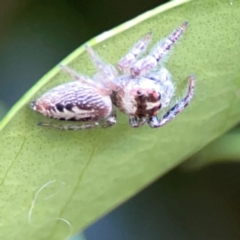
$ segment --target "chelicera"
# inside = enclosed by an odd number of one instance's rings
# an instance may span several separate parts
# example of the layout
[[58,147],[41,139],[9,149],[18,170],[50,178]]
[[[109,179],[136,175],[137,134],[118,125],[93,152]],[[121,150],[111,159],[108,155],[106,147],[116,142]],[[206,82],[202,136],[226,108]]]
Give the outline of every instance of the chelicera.
[[119,60],[116,68],[112,65],[104,63],[94,50],[88,46],[85,47],[97,69],[97,73],[91,78],[76,72],[68,66],[60,65],[61,68],[75,80],[71,82],[60,85],[50,90],[35,101],[31,103],[31,108],[47,117],[69,121],[77,121],[84,122],[80,125],[75,124],[67,125],[59,125],[48,123],[41,123],[38,125],[65,130],[79,130],[92,128],[99,125],[103,127],[110,127],[116,123],[116,114],[113,108],[113,105],[125,114],[129,116],[129,122],[132,127],[139,127],[147,123],[152,128],[157,128],[162,126],[174,119],[176,115],[185,109],[193,97],[194,91],[195,80],[193,76],[189,76],[188,90],[186,96],[176,103],[159,119],[157,115],[160,110],[168,107],[175,92],[175,87],[170,72],[165,68],[161,62],[181,36],[187,28],[188,23],[184,22],[180,27],[175,30],[166,38],[158,42],[147,55],[141,58],[151,39],[151,33],[148,33],[134,45],[124,57]]

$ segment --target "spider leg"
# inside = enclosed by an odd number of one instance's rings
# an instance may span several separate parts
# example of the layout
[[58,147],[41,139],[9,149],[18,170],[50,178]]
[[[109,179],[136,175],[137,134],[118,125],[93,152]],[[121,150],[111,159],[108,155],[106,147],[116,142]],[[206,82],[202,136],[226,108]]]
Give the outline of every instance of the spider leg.
[[106,88],[100,84],[95,81],[93,81],[89,78],[76,72],[76,71],[65,65],[60,64],[61,69],[70,75],[71,77],[80,82],[87,85],[99,90],[102,94],[106,95],[110,95],[110,91]]
[[130,67],[134,64],[139,56],[146,50],[149,43],[151,39],[151,32],[149,32],[132,47],[125,56],[120,59],[117,65],[120,71],[127,73],[128,72]]
[[148,119],[148,123],[150,127],[154,128],[158,128],[163,126],[175,118],[177,114],[178,114],[184,110],[188,105],[193,97],[195,84],[195,78],[194,76],[190,76],[189,79],[189,84],[188,91],[187,95],[174,106],[159,120],[157,116],[153,116]]
[[99,82],[104,86],[112,91],[112,90],[116,90],[120,87],[115,81],[115,80],[118,75],[118,73],[116,69],[112,65],[104,63],[99,56],[90,46],[86,45],[86,49],[91,58],[92,61],[96,67],[98,71],[99,72],[94,75],[94,79]]
[[115,111],[113,111],[110,116],[106,119],[104,119],[104,121],[100,123],[96,121],[97,122],[93,122],[85,123],[81,125],[74,124],[70,125],[61,125],[49,123],[45,123],[39,122],[38,125],[42,127],[54,128],[60,130],[84,130],[94,128],[100,126],[103,128],[105,128],[113,126],[115,123],[116,125],[116,115]]
[[154,46],[149,55],[143,58],[138,61],[131,67],[130,71],[132,76],[135,77],[139,75],[141,75],[152,69],[156,67],[159,61],[165,56],[166,56],[169,51],[178,40],[187,28],[188,22],[184,22],[182,25],[173,32],[164,40],[159,42]]
[[102,128],[107,128],[113,126],[115,124],[116,124],[117,121],[116,112],[117,111],[113,110],[109,117],[106,119],[104,121],[101,125]]
[[42,127],[53,128],[60,130],[84,130],[94,128],[98,126],[99,125],[98,122],[88,123],[90,124],[76,125],[61,125],[49,123],[45,123],[39,122],[38,125]]
[[129,119],[129,124],[133,127],[138,128],[136,127],[140,127],[145,124],[147,120],[145,119],[147,118],[139,118],[135,116],[130,116]]
[[101,59],[99,56],[90,46],[86,45],[86,49],[92,60],[94,64],[97,68],[100,73],[104,73],[106,77],[111,78],[111,77],[114,78],[117,76],[117,72],[115,68],[111,65],[109,64],[105,64]]
[[65,65],[62,64],[58,65],[62,68],[61,69],[67,73],[76,80],[88,85],[94,84],[96,83],[92,82],[92,80],[88,78],[87,77],[80,74],[76,72],[76,71],[69,67]]
[[92,61],[99,71],[103,71],[103,69],[108,65],[106,64],[105,64],[99,56],[90,46],[87,45],[85,46],[87,51],[90,56]]

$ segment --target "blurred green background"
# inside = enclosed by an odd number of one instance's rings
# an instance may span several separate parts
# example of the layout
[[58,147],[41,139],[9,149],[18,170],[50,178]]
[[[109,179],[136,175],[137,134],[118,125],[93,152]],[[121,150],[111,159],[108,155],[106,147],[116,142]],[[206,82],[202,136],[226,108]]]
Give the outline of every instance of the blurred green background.
[[[85,230],[85,237],[89,240],[143,240],[147,239],[156,240],[160,239],[213,240],[234,240],[240,239],[240,165],[236,163],[223,163],[211,165],[195,172],[184,172],[178,169],[172,171],[130,200]],[[89,39],[138,15],[159,5],[165,1],[157,0],[103,0],[99,1],[95,0],[82,1],[78,0],[17,0],[1,1],[0,16],[0,29],[1,33],[0,44],[0,119],[7,111],[35,82],[76,48]]]

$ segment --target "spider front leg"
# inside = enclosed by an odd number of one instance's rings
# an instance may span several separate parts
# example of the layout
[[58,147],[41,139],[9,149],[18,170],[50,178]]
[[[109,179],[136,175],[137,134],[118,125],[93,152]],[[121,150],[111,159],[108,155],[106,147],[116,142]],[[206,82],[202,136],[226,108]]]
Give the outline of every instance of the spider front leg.
[[117,65],[120,71],[125,72],[123,73],[128,73],[128,72],[130,68],[136,61],[139,56],[146,50],[149,43],[151,39],[151,32],[149,32],[132,47],[125,56],[121,58]]
[[187,95],[174,106],[159,120],[157,116],[153,116],[148,119],[148,123],[151,128],[158,128],[163,126],[174,119],[176,116],[178,114],[184,110],[188,105],[193,97],[195,84],[195,80],[194,76],[190,76],[189,79],[189,84],[188,91]]

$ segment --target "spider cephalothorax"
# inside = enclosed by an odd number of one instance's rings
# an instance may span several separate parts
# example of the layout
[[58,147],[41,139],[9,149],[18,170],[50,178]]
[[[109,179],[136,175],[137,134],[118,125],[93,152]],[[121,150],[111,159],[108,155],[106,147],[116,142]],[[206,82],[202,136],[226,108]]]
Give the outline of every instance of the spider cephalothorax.
[[125,56],[118,62],[117,66],[118,70],[111,65],[105,64],[95,52],[88,45],[86,48],[98,71],[93,77],[93,80],[76,72],[69,67],[61,65],[62,69],[73,77],[77,81],[63,84],[52,89],[35,101],[31,103],[31,107],[45,116],[62,120],[73,121],[84,121],[84,125],[76,125],[62,126],[45,123],[41,123],[42,126],[48,126],[55,127],[59,129],[71,129],[73,130],[91,128],[100,124],[104,127],[109,127],[116,123],[116,116],[112,106],[115,105],[120,111],[129,116],[129,122],[131,126],[138,127],[147,122],[149,126],[154,128],[163,126],[170,121],[188,105],[193,96],[195,80],[193,76],[189,76],[189,83],[188,92],[186,96],[178,102],[159,120],[157,116],[159,110],[168,107],[175,91],[175,87],[171,79],[171,75],[169,71],[159,63],[164,58],[186,29],[188,23],[185,22],[165,39],[156,44],[147,56],[140,58],[140,55],[146,50],[151,37],[151,33],[147,34],[135,44]]

